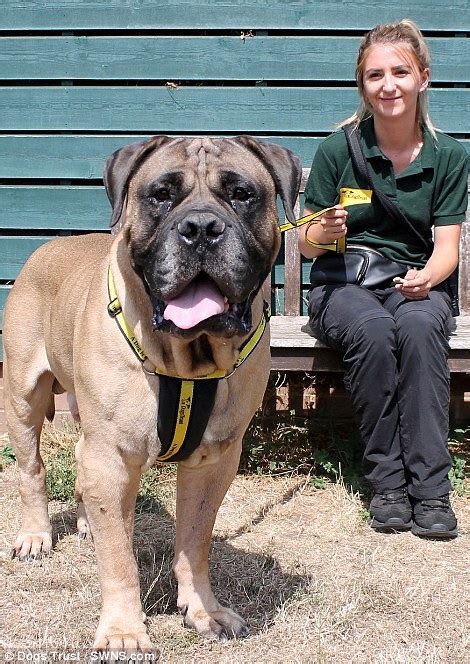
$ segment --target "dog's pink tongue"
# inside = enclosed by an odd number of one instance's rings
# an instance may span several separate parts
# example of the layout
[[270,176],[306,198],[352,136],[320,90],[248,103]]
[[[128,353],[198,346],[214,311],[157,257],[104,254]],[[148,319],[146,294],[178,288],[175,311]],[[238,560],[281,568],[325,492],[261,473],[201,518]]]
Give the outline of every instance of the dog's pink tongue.
[[164,318],[171,321],[181,329],[190,329],[202,321],[212,316],[223,313],[229,305],[225,304],[224,299],[221,293],[214,283],[209,281],[191,283],[178,297],[168,301],[164,313]]

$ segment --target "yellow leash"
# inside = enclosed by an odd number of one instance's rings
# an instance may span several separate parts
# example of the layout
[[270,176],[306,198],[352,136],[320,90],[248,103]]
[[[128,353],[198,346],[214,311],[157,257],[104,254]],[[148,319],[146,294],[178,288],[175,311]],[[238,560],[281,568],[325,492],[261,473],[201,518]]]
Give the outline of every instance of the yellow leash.
[[[365,189],[341,188],[339,203],[345,207],[360,204],[370,204],[372,197],[372,190]],[[308,223],[319,223],[319,218],[329,211],[335,208],[332,206],[318,211],[298,219],[295,224],[287,222],[280,226],[280,231],[283,232],[296,228]],[[307,240],[310,245],[321,249],[333,251],[337,253],[345,253],[346,249],[346,238],[342,237],[333,243],[329,244],[322,244]]]

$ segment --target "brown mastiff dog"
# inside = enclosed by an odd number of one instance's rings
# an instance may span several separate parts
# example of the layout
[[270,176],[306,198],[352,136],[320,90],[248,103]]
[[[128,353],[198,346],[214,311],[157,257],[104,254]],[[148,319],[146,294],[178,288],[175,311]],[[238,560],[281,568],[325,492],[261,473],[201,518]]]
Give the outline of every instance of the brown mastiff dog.
[[[75,451],[78,464],[76,494],[79,501],[78,529],[81,534],[91,533],[96,550],[103,605],[94,645],[95,649],[151,649],[141,605],[137,567],[133,551],[134,509],[141,474],[157,460],[179,460],[177,476],[177,520],[174,571],[178,584],[178,604],[186,624],[208,638],[246,635],[245,620],[215,599],[208,578],[209,545],[218,508],[237,471],[244,432],[262,399],[270,370],[269,335],[263,332],[264,310],[260,288],[270,271],[280,246],[276,192],[281,196],[288,218],[293,220],[293,204],[298,191],[301,168],[297,158],[286,149],[242,136],[231,139],[187,139],[159,137],[122,148],[106,162],[105,183],[113,208],[112,225],[118,233],[61,238],[43,246],[29,259],[13,288],[6,306],[4,324],[6,415],[10,439],[18,461],[24,520],[12,553],[24,561],[50,552],[52,540],[39,438],[45,415],[51,415],[52,395],[67,391],[73,412],[79,413],[83,432]],[[184,415],[192,394],[180,397],[188,385],[212,384],[212,394],[195,398],[190,417],[202,416],[203,424],[187,425]],[[176,426],[194,428],[188,450],[171,430],[175,413]],[[176,403],[169,393],[176,388]]]

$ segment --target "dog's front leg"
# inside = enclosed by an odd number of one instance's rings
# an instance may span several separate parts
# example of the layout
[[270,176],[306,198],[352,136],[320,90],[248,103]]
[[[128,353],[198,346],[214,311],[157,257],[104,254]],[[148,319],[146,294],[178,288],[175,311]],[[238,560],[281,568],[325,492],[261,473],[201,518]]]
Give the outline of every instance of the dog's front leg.
[[178,584],[178,607],[184,616],[185,625],[196,629],[199,633],[208,638],[222,638],[247,635],[248,631],[245,621],[231,609],[220,604],[213,594],[209,580],[209,554],[212,532],[216,516],[221,503],[237,471],[241,449],[241,440],[231,443],[223,454],[216,451],[212,459],[210,453],[207,458],[194,466],[189,462],[181,462],[178,467],[177,482],[176,537],[175,557],[173,568]]
[[132,542],[135,506],[140,476],[140,466],[131,463],[114,449],[107,449],[102,440],[81,440],[77,450],[78,470],[78,480],[95,547],[102,595],[102,611],[93,647],[100,650],[146,650],[152,647],[144,622],[145,616],[142,610],[138,573]]

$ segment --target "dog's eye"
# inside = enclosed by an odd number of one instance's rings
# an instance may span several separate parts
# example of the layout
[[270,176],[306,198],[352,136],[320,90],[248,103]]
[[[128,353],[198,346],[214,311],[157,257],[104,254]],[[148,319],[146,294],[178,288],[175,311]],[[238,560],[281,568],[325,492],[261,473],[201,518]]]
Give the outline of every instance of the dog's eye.
[[251,192],[248,190],[242,187],[235,187],[233,191],[231,196],[232,200],[243,202],[247,201],[251,196]]
[[153,192],[153,194],[152,198],[158,202],[163,202],[168,201],[171,197],[170,191],[167,187],[162,187]]

